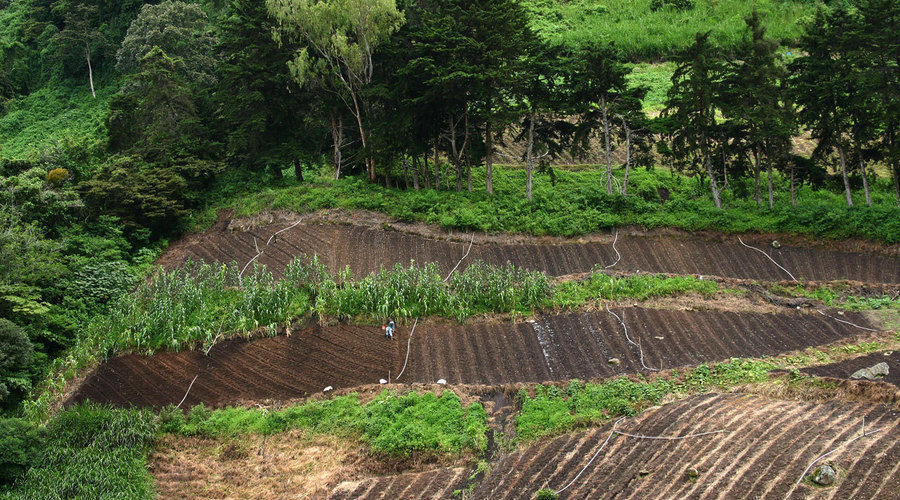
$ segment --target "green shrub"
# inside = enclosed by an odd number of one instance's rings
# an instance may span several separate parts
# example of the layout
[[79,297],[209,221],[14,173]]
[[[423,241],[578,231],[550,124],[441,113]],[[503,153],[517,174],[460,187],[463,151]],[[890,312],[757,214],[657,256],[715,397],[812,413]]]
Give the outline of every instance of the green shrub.
[[153,481],[146,468],[146,454],[157,435],[157,426],[151,413],[147,411],[114,409],[99,406],[81,405],[63,411],[47,425],[46,441],[32,466],[8,493],[13,498],[149,498],[153,496]]
[[537,500],[557,500],[559,497],[558,493],[554,490],[548,488],[544,488],[537,491],[535,495]]
[[28,470],[38,458],[40,452],[43,448],[43,437],[38,433],[37,429],[25,420],[16,418],[0,418],[0,488],[11,484]]
[[33,359],[32,345],[23,329],[17,325],[6,319],[0,318],[0,405],[9,407],[11,402],[15,402],[31,388],[31,380],[29,369]]
[[212,437],[248,434],[271,434],[293,429],[305,429],[318,433],[344,434],[357,436],[372,447],[375,451],[391,455],[408,455],[414,452],[457,452],[468,449],[480,452],[487,448],[487,415],[481,404],[477,403],[464,407],[456,393],[447,390],[439,397],[429,392],[421,395],[414,393],[398,394],[391,391],[385,391],[366,405],[361,404],[356,393],[323,401],[310,402],[274,411],[259,409],[229,408],[211,411],[202,405],[196,406],[186,415],[171,408],[161,413],[160,428],[165,432],[186,435],[200,435]]

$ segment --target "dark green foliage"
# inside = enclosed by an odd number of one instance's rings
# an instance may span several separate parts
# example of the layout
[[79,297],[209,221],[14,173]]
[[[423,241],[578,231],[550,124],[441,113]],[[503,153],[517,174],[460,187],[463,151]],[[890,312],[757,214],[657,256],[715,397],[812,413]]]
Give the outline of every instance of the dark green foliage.
[[558,493],[554,490],[548,488],[544,488],[537,491],[535,495],[536,500],[557,500],[559,497]]
[[44,448],[43,438],[32,424],[23,419],[13,418],[0,418],[0,488],[8,486],[20,477],[38,460],[40,451]]
[[145,4],[138,15],[131,24],[116,54],[117,63],[116,68],[125,74],[143,70],[145,58],[157,49],[182,63],[174,69],[183,80],[193,85],[204,86],[215,82],[214,69],[216,62],[214,48],[217,40],[210,34],[207,16],[199,4],[174,0],[169,0],[158,4]]
[[282,166],[298,161],[310,151],[320,146],[310,131],[323,126],[306,119],[313,110],[311,105],[294,95],[301,92],[286,70],[288,61],[293,58],[294,50],[290,45],[279,45],[270,37],[275,24],[268,14],[264,2],[257,0],[232,0],[228,5],[221,26],[219,51],[225,55],[217,71],[219,80],[214,97],[217,117],[226,137],[226,153],[233,166],[259,171],[270,165],[278,175]]
[[110,112],[107,124],[110,135],[110,147],[115,152],[130,152],[140,154],[151,161],[161,161],[182,156],[195,155],[202,151],[197,147],[202,144],[203,128],[192,92],[179,74],[179,69],[184,67],[184,61],[170,57],[158,47],[154,48],[140,59],[139,71],[130,77],[121,90],[110,102]]
[[650,10],[654,12],[662,9],[669,8],[681,11],[682,10],[688,10],[694,8],[694,0],[652,0],[650,4]]
[[28,370],[33,356],[31,343],[26,335],[24,330],[15,324],[0,317],[0,406],[10,408],[10,400],[15,402],[31,388],[30,374]]

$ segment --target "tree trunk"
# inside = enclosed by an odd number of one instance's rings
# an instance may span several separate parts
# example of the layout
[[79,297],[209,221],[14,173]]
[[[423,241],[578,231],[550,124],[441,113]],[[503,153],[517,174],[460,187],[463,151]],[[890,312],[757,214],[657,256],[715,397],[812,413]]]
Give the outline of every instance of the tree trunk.
[[839,155],[841,170],[845,191],[846,200],[849,206],[853,206],[853,202],[852,195],[847,171],[846,160],[844,150],[842,146],[838,146],[837,148]]
[[[418,159],[415,155],[413,158],[412,172],[413,186],[413,190],[420,191],[419,176],[419,164]],[[406,161],[409,161],[407,157]]]
[[626,164],[622,187],[621,195],[627,195],[627,190],[629,179],[631,164],[631,146],[632,132],[623,118],[623,127],[625,131],[626,139]]
[[485,124],[485,138],[486,156],[485,160],[486,170],[486,190],[490,196],[493,194],[493,185],[492,172],[493,162],[493,149],[491,125],[490,119]]
[[435,182],[435,189],[440,190],[441,176],[438,153],[438,140],[439,139],[435,138],[434,145],[434,160]]
[[426,150],[423,154],[423,171],[422,169],[425,185],[425,189],[431,189],[430,171],[428,164],[428,154]]
[[708,152],[704,155],[705,159],[704,161],[706,166],[707,172],[710,178],[710,183],[715,205],[717,209],[721,209],[722,207],[720,196],[720,194],[715,176],[714,170],[712,166],[712,162]]
[[369,177],[370,182],[375,182],[375,168],[374,159],[369,156],[367,149],[367,141],[365,129],[362,120],[362,114],[359,106],[357,97],[355,92],[351,92],[351,96],[354,104],[354,113],[357,120],[361,142],[365,155],[365,163]]
[[793,160],[791,164],[790,175],[790,182],[791,198],[791,202],[792,206],[796,206],[796,202],[795,169]]
[[769,209],[772,210],[774,206],[774,201],[773,178],[773,171],[772,167],[771,162],[767,161],[767,167],[768,189],[768,199]]
[[341,148],[343,141],[343,132],[342,117],[338,116],[337,120],[332,113],[331,119],[333,146],[333,161],[335,170],[334,179],[338,180],[340,175],[342,164],[342,155]]
[[860,154],[859,161],[862,178],[863,185],[864,189],[865,198],[867,206],[872,206],[871,198],[867,176],[867,172],[865,162],[862,157],[861,152]]
[[722,165],[724,182],[723,183],[722,190],[727,189],[729,182],[727,167],[727,153],[726,149],[727,143],[727,139],[723,140],[722,149]]
[[392,188],[392,180],[389,171],[385,170],[385,187],[388,189]]
[[467,160],[465,164],[466,164],[467,186],[468,192],[473,192],[472,180],[471,169],[471,165],[469,161]]
[[529,202],[532,200],[532,195],[533,163],[533,150],[534,128],[535,113],[532,111],[529,118],[529,122],[527,138],[526,161],[526,197]]
[[602,120],[603,124],[606,162],[606,172],[607,194],[612,194],[613,190],[612,177],[611,150],[610,144],[608,114],[608,105],[605,95],[601,99]]
[[269,169],[271,174],[275,179],[280,180],[284,178],[283,173],[280,166],[276,165],[272,165]]
[[294,164],[295,178],[296,179],[298,183],[300,183],[304,182],[302,167],[302,162],[298,159],[299,160],[295,160]]
[[753,149],[754,161],[754,167],[755,189],[755,197],[757,209],[761,208],[761,191],[760,187],[761,181],[761,162],[759,150],[756,148]]
[[87,62],[89,73],[89,81],[93,99],[97,97],[96,96],[93,79],[92,71],[92,67],[90,55],[90,47],[86,46],[85,50]]

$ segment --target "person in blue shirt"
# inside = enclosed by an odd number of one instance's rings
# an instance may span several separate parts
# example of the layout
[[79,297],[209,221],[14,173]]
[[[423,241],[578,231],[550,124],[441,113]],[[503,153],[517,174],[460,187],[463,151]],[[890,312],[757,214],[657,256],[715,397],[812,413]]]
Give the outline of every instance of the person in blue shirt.
[[389,317],[387,324],[385,328],[385,337],[391,339],[393,339],[393,335],[396,328],[395,322],[391,319]]

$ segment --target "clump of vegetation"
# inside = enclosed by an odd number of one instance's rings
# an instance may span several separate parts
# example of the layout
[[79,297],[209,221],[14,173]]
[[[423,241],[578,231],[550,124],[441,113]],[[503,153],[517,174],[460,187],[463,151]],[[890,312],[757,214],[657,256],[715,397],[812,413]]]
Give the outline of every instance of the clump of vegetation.
[[884,295],[873,297],[860,297],[847,294],[842,286],[839,284],[831,287],[825,286],[809,287],[802,285],[797,285],[788,287],[780,285],[771,285],[772,292],[793,296],[808,298],[820,301],[829,306],[840,307],[851,310],[896,309],[900,309],[900,297],[892,297],[888,295]]
[[259,409],[229,408],[211,411],[202,406],[196,406],[186,415],[174,408],[164,412],[162,418],[162,430],[169,433],[215,437],[249,434],[272,434],[294,429],[307,429],[317,433],[328,433],[358,437],[375,451],[391,455],[405,456],[414,452],[431,453],[455,453],[467,450],[483,452],[487,445],[487,416],[480,402],[464,407],[456,394],[446,390],[439,397],[430,392],[422,394],[411,393],[401,394],[391,391],[384,391],[368,404],[361,404],[357,394],[352,394],[323,401],[310,402],[274,411]]
[[553,305],[561,307],[577,307],[593,300],[616,300],[625,298],[639,300],[694,292],[710,296],[721,290],[715,281],[705,280],[690,276],[638,275],[623,277],[614,277],[595,270],[585,280],[563,282],[555,285],[552,301]]
[[[18,478],[3,498],[107,498],[111,497],[148,498],[153,496],[154,488],[152,478],[146,469],[146,453],[157,437],[158,429],[154,416],[149,411],[117,409],[98,406],[80,405],[63,411],[42,430],[19,429],[32,437],[30,458]],[[29,456],[26,449],[22,455]]]
[[549,385],[538,386],[533,396],[522,390],[517,397],[521,410],[516,419],[518,440],[528,441],[544,436],[566,432],[581,427],[598,424],[616,417],[634,415],[646,408],[659,403],[664,396],[674,393],[698,393],[708,391],[713,388],[726,389],[737,385],[764,381],[769,379],[768,372],[776,367],[772,362],[740,359],[733,359],[727,362],[710,365],[701,365],[681,376],[661,377],[650,380],[621,377],[602,382],[585,384],[579,381],[573,381],[565,388]]

